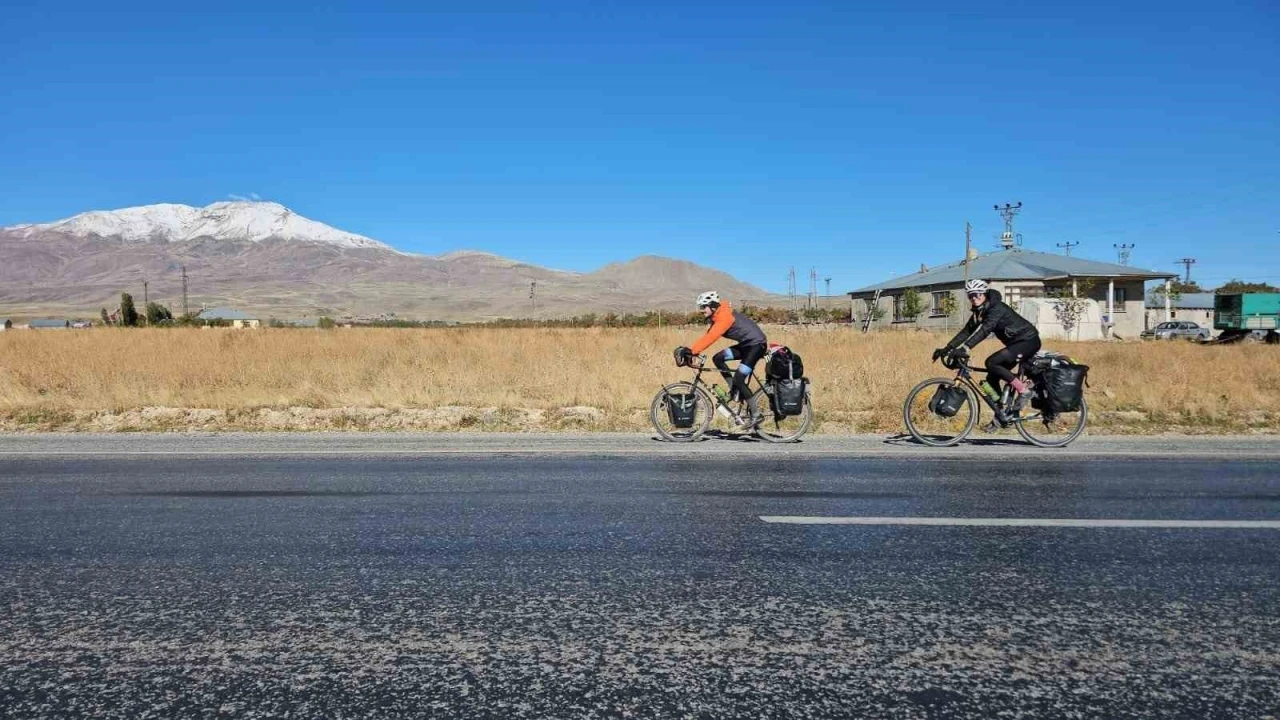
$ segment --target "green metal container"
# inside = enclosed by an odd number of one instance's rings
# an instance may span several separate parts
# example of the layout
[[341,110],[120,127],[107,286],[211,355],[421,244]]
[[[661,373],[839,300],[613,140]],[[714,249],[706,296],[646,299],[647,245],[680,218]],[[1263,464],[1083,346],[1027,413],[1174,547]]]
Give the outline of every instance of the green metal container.
[[1249,293],[1243,294],[1216,295],[1215,300],[1215,330],[1274,330],[1280,327],[1280,293]]

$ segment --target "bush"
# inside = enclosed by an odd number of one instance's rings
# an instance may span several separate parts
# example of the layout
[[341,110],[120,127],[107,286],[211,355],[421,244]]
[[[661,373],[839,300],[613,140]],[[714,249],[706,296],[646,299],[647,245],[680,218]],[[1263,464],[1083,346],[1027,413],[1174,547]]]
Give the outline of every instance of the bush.
[[170,310],[166,307],[156,302],[148,302],[146,308],[146,314],[148,325],[156,325],[166,321],[173,321],[173,316]]

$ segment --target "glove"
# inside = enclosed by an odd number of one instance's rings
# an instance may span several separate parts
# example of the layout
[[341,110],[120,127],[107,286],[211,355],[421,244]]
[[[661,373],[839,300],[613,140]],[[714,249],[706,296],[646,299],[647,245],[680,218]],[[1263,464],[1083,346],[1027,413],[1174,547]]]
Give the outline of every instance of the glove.
[[949,354],[950,350],[946,348],[939,348],[934,351],[932,357],[932,361],[936,362],[940,359]]
[[693,353],[691,349],[684,346],[675,348],[674,355],[677,366],[683,366],[687,365],[691,362]]

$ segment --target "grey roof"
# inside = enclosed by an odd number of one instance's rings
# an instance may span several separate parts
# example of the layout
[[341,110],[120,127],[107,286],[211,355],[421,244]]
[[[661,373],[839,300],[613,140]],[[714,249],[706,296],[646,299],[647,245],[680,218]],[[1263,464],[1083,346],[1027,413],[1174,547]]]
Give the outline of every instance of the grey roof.
[[[970,277],[988,280],[1049,280],[1076,277],[1119,277],[1149,280],[1177,277],[1176,273],[1151,271],[1133,267],[1069,256],[1014,248],[978,256],[970,264]],[[872,293],[877,290],[888,290],[904,288],[959,284],[964,280],[964,265],[961,260],[953,263],[857,289],[848,294]]]
[[301,319],[283,320],[282,322],[287,325],[300,328],[313,328],[319,326],[319,318],[299,318]]
[[[1214,309],[1215,293],[1185,293],[1172,299],[1170,304],[1173,309]],[[1165,308],[1164,296],[1160,293],[1152,292],[1146,297],[1146,308]]]
[[35,319],[29,322],[29,327],[34,328],[65,328],[70,321],[63,319]]
[[245,320],[256,319],[240,311],[226,307],[207,308],[199,314],[199,318],[203,320]]

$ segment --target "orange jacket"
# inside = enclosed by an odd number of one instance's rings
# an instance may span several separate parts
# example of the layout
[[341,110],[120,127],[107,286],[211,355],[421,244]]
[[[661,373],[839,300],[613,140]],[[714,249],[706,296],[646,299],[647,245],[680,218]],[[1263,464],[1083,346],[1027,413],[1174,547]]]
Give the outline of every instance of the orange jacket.
[[765,344],[766,340],[764,334],[753,320],[744,315],[740,316],[736,315],[728,302],[723,302],[713,315],[710,329],[690,348],[694,354],[701,354],[718,340],[727,335],[731,340],[746,344]]
[[712,324],[706,333],[694,343],[691,349],[693,354],[697,355],[702,353],[720,339],[732,327],[734,320],[734,314],[728,302],[723,302],[712,316]]

